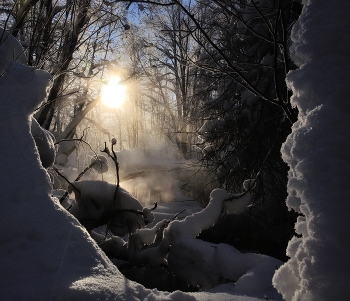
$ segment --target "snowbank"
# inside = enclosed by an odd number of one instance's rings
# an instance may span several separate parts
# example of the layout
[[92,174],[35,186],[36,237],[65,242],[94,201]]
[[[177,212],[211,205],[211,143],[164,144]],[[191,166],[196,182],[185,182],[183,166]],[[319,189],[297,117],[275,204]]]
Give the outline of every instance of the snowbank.
[[287,301],[294,300],[349,300],[350,254],[350,227],[348,213],[350,211],[348,173],[350,169],[350,144],[347,138],[349,134],[350,122],[349,114],[350,110],[349,91],[350,41],[349,37],[350,27],[349,19],[350,1],[305,0],[301,17],[293,29],[292,58],[301,68],[288,74],[288,83],[293,92],[292,103],[298,107],[300,113],[298,122],[294,124],[293,129],[282,149],[283,158],[290,165],[287,206],[303,214],[298,220],[295,227],[301,238],[294,237],[289,243],[287,254],[291,259],[274,275],[274,284]]

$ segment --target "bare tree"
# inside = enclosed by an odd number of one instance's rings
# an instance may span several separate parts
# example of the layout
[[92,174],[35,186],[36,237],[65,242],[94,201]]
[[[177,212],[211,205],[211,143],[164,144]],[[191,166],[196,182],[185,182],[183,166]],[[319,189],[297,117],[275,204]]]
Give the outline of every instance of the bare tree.
[[153,110],[157,111],[158,119],[160,128],[165,131],[170,140],[176,143],[181,153],[187,158],[190,156],[192,139],[191,135],[193,131],[194,117],[196,115],[199,101],[194,95],[195,79],[198,69],[194,65],[189,64],[188,57],[195,55],[193,40],[190,35],[188,35],[182,19],[185,16],[179,7],[171,6],[166,9],[157,7],[151,10],[145,22],[147,27],[145,34],[139,38],[141,46],[138,51],[139,55],[139,67],[145,78],[144,81],[147,88],[143,90],[143,97],[148,100]]

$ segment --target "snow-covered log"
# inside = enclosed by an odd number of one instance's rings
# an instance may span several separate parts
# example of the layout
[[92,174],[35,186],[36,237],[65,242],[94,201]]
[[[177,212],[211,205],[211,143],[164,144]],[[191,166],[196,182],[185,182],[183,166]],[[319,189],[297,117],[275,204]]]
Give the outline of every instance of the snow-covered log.
[[248,179],[243,182],[243,188],[245,192],[239,194],[235,194],[231,195],[230,199],[225,201],[224,200],[223,206],[228,213],[232,213],[237,214],[243,211],[251,204],[253,197],[252,189],[256,183],[256,179]]
[[153,244],[156,238],[157,234],[159,230],[165,227],[168,221],[168,220],[163,219],[165,220],[163,220],[159,222],[151,228],[143,228],[138,230],[130,235],[129,239],[129,243],[131,240],[136,250],[140,250],[144,246]]

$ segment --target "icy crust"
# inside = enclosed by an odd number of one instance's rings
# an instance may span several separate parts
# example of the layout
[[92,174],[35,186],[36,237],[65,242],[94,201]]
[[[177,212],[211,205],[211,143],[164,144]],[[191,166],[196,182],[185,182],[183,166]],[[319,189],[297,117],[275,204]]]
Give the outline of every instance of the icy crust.
[[287,301],[306,300],[346,300],[350,299],[349,288],[350,262],[349,258],[350,246],[348,239],[350,232],[348,212],[350,212],[348,174],[350,169],[349,144],[348,139],[350,124],[350,106],[348,88],[350,80],[349,68],[350,64],[350,48],[348,15],[350,10],[350,1],[339,1],[313,0],[315,1],[304,1],[303,13],[293,29],[293,44],[292,51],[293,59],[300,65],[300,69],[292,72],[287,77],[288,85],[293,91],[292,104],[299,106],[299,120],[293,125],[292,132],[282,148],[283,159],[290,165],[287,206],[304,215],[298,218],[295,228],[297,233],[303,235],[299,238],[295,237],[288,243],[287,254],[291,258],[274,275],[274,285]]

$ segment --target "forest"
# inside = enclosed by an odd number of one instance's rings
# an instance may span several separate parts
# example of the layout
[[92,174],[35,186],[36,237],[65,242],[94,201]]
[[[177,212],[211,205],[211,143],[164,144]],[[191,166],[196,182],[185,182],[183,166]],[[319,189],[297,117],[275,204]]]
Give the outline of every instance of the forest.
[[350,5],[344,0],[333,6],[324,0],[146,0],[142,1],[76,0],[2,0],[0,4],[0,96],[1,182],[2,196],[0,250],[2,267],[0,291],[6,300],[191,300],[346,300],[349,275],[347,252],[350,248],[344,240],[349,230],[343,212],[348,207],[345,171],[349,165],[347,142],[343,144],[348,128],[346,82],[349,78],[343,67],[349,63],[348,24],[340,17],[350,11]]

